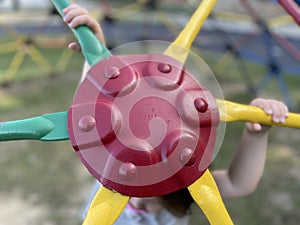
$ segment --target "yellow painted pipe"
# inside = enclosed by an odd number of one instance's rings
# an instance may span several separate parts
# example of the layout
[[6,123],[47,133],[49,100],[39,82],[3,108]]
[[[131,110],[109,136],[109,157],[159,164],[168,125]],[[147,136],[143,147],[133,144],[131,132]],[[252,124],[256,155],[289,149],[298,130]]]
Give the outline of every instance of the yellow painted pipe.
[[175,39],[164,53],[164,54],[172,57],[183,63],[185,62],[192,44],[199,32],[202,27],[202,26],[214,7],[215,3],[216,5],[216,0],[203,0],[197,9],[194,13],[189,21],[181,32],[176,39]]
[[37,47],[33,45],[34,46],[30,46],[30,48],[27,54],[29,55],[33,62],[35,62],[35,64],[39,66],[42,71],[50,72],[51,70],[51,66],[49,62],[46,59],[40,52]]
[[287,127],[294,128],[300,128],[300,114],[293,113],[289,113],[289,117],[287,118],[285,123],[276,123],[272,121],[272,117],[271,115],[267,115],[261,108],[255,106],[245,105],[224,100],[222,100],[216,99],[219,110],[220,118],[221,121],[226,122],[255,122],[266,125],[270,125]]
[[214,11],[214,16],[223,20],[231,21],[236,22],[243,22],[252,23],[252,21],[249,15],[247,15],[236,13],[226,11],[216,10],[218,11]]
[[88,211],[85,219],[82,225],[111,225],[115,223],[119,216],[122,212],[128,201],[130,197],[129,196],[125,196],[117,192],[108,189],[103,186],[101,186],[93,200],[90,207]]
[[223,202],[217,186],[208,168],[203,175],[196,181],[188,187],[189,192],[195,201],[202,210],[206,216],[211,225],[231,225],[233,224],[231,219]]

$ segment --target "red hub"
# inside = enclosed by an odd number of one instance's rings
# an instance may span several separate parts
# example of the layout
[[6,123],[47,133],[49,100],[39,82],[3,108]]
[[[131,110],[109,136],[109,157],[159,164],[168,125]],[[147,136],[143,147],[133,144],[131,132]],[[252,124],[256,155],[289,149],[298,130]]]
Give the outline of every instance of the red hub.
[[91,174],[105,186],[124,195],[142,197],[163,195],[188,186],[200,177],[207,168],[211,162],[216,139],[219,116],[216,103],[210,92],[202,86],[184,69],[182,64],[165,55],[133,55],[129,56],[113,56],[100,62],[90,70],[86,78],[78,89],[72,105],[69,110],[68,124],[70,139],[74,148]]

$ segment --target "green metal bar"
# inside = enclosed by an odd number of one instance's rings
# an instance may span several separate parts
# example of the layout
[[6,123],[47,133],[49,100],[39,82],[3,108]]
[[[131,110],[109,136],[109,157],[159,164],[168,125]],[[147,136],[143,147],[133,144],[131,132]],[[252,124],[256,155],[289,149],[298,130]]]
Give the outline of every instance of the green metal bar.
[[50,141],[65,140],[69,138],[68,134],[67,123],[67,112],[56,112],[58,113],[47,114],[40,116],[35,117],[21,120],[12,121],[0,123],[0,141],[21,140],[28,139],[46,141]]
[[[83,55],[91,67],[92,66],[93,66],[104,59],[110,57],[111,55],[110,51],[105,47],[105,45],[100,42],[90,29],[86,26],[80,26],[74,29],[71,29],[74,34],[76,37],[81,47]],[[62,17],[64,17],[63,9],[69,6],[70,2],[67,0],[51,0],[53,4],[56,8]]]

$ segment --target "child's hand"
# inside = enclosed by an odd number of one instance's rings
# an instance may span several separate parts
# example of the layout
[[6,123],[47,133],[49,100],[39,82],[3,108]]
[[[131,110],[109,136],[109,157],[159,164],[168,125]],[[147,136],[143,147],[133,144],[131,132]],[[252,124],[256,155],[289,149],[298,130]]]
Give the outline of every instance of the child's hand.
[[[259,107],[263,109],[267,115],[272,115],[272,118],[273,122],[278,123],[285,123],[287,116],[288,118],[289,112],[288,107],[282,102],[275,100],[268,99],[256,98],[249,104],[251,105]],[[251,132],[258,132],[263,130],[263,126],[266,130],[268,130],[269,126],[264,126],[258,123],[246,123],[246,129]]]
[[[64,18],[64,22],[69,24],[69,26],[73,29],[81,25],[85,25],[89,27],[98,39],[105,45],[105,41],[103,33],[99,23],[93,18],[92,18],[87,10],[74,3],[72,3],[62,11],[65,15]],[[80,45],[76,42],[71,42],[68,47],[73,50],[78,51],[82,50],[81,49]]]

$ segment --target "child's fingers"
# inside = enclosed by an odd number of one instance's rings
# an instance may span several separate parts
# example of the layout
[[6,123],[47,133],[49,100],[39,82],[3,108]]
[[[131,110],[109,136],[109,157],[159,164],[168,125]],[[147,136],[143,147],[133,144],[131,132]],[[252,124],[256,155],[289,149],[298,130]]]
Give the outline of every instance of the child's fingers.
[[258,123],[246,123],[246,127],[248,131],[253,132],[258,132],[262,130],[262,125],[261,125]]
[[76,42],[73,42],[69,44],[68,47],[70,49],[76,51],[81,51],[81,49],[80,45]]
[[87,10],[81,7],[75,3],[69,3],[71,4],[67,7],[63,9],[63,13],[66,14],[73,10],[80,9],[85,13],[87,14],[88,12]]
[[64,22],[69,23],[69,26],[70,24],[71,28],[75,28],[81,25],[86,25],[91,28],[94,32],[99,32],[98,29],[98,23],[91,17],[90,16],[86,10],[81,8],[75,8],[67,12],[64,18]]
[[79,15],[77,16],[73,19],[72,20],[69,24],[71,28],[75,28],[81,25],[85,25],[91,28],[92,29],[93,29],[90,25],[90,17],[86,15]]
[[251,105],[256,106],[263,109],[267,115],[271,115],[273,114],[273,110],[272,105],[270,102],[270,101],[260,98],[258,98],[256,99],[251,102]]
[[70,27],[74,29],[75,28],[82,25],[85,25],[90,28],[97,37],[98,38],[100,39],[102,43],[105,43],[104,36],[102,30],[97,21],[88,15],[84,14],[76,14],[74,18],[71,19],[69,23]]
[[279,102],[280,112],[281,117],[286,118],[289,116],[289,112],[288,108],[283,102]]
[[63,10],[64,15],[65,13],[64,20],[67,24],[68,23],[72,21],[72,20],[78,16],[83,15],[87,15],[89,14],[87,10],[74,3],[71,3],[69,6],[64,9]]
[[263,109],[267,115],[272,115],[272,120],[276,123],[284,123],[286,119],[287,116],[288,118],[288,109],[286,105],[282,102],[275,100],[265,99],[257,98],[251,102],[251,106],[252,105],[259,107]]
[[86,15],[84,16],[88,17],[88,15],[83,9],[77,8],[75,9],[74,9],[65,14],[64,19],[63,17],[64,21],[64,22],[69,23],[71,22],[78,17],[81,16]]
[[[74,3],[71,3],[69,6],[62,10],[65,15],[64,18],[64,22],[69,24],[69,26],[73,29],[81,25],[85,25],[89,27],[100,41],[105,44],[105,39],[101,28],[99,24],[95,19],[90,16],[88,11],[85,9]],[[71,49],[73,49],[72,46]]]
[[273,113],[272,116],[273,121],[277,123],[285,123],[286,119],[286,118],[288,115],[288,109],[285,104],[279,101],[274,100],[270,100],[270,102],[272,109]]

